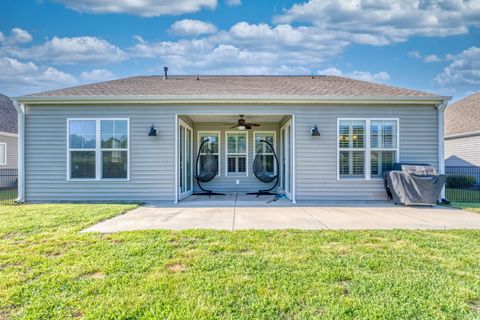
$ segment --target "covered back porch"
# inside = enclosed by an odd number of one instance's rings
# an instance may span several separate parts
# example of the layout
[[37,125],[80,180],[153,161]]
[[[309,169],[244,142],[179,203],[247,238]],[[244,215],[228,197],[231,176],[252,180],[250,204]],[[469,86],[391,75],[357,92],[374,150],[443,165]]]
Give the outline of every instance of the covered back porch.
[[[228,198],[247,197],[246,193],[254,193],[264,189],[275,195],[269,195],[268,199],[295,201],[294,114],[232,114],[179,114],[175,117],[177,122],[176,143],[176,201],[191,201],[202,197],[224,201]],[[249,194],[248,198],[257,201],[267,198]],[[224,195],[205,195],[205,190]]]

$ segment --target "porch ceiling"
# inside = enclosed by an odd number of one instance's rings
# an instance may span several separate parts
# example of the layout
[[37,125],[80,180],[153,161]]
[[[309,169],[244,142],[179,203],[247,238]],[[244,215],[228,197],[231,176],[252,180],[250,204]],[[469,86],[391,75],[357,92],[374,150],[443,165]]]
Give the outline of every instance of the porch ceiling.
[[[239,117],[239,115],[187,115],[190,119],[195,122],[230,122],[235,123]],[[257,122],[261,123],[274,122],[280,122],[285,115],[251,115],[245,114],[244,117],[247,122]]]

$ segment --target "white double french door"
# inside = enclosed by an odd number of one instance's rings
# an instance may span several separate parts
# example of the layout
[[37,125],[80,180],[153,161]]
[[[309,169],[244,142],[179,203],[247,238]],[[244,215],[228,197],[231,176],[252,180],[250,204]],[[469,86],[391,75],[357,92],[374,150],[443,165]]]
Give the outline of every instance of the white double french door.
[[281,151],[281,187],[285,193],[288,199],[292,200],[292,188],[293,184],[292,173],[293,168],[292,157],[292,123],[290,119],[281,129],[280,133]]
[[179,145],[178,143],[179,149],[179,198],[180,200],[192,194],[193,192],[193,132],[192,128],[183,121],[179,119]]

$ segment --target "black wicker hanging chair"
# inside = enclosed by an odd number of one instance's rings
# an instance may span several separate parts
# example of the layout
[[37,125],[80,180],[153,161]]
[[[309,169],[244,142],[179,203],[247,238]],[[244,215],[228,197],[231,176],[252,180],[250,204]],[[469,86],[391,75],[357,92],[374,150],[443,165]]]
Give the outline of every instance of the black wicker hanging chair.
[[[213,192],[212,190],[207,190],[202,187],[200,183],[205,183],[211,181],[216,177],[218,170],[218,164],[217,160],[208,146],[209,139],[205,139],[201,144],[197,155],[196,166],[196,172],[195,177],[198,187],[204,192],[194,193],[194,195],[205,195],[209,196],[214,195],[224,195],[226,194]],[[204,157],[204,161],[199,165],[201,155]]]
[[[279,174],[273,174],[269,173],[263,164],[263,157],[265,156],[263,152],[263,147],[256,153],[253,164],[253,172],[256,178],[264,183],[271,183],[275,180],[275,183],[270,189],[260,190],[256,192],[246,193],[252,195],[257,195],[257,197],[261,195],[277,195],[277,192],[272,192],[277,186],[279,182]],[[269,153],[272,153],[276,163],[278,169],[279,167],[279,161],[272,144],[264,140],[260,140],[260,142],[265,144]]]

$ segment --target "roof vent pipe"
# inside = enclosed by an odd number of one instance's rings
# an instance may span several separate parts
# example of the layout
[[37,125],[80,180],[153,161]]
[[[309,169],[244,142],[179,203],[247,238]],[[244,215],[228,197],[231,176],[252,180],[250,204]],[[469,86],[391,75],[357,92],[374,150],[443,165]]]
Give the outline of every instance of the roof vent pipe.
[[163,77],[164,80],[168,79],[168,67],[166,66],[164,66],[164,79]]

